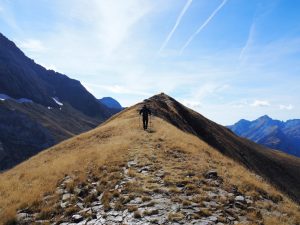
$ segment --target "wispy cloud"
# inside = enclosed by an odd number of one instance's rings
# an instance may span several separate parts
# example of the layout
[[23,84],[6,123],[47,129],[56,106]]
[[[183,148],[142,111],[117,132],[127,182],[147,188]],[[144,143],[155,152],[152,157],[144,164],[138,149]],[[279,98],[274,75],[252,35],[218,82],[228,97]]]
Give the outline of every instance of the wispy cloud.
[[193,91],[192,95],[197,99],[199,100],[204,98],[210,95],[215,95],[224,91],[229,88],[229,85],[227,84],[221,84],[215,83],[209,82],[211,83],[207,83],[197,88],[198,89],[197,91]]
[[70,18],[80,24],[81,30],[73,29],[69,26],[60,27],[73,35],[76,33],[81,36],[86,36],[86,30],[93,31],[91,37],[97,39],[97,48],[101,47],[102,54],[108,57],[115,54],[115,52],[124,45],[124,42],[128,41],[133,33],[134,27],[149,13],[153,10],[155,4],[150,1],[128,0],[124,1],[118,0],[102,1],[104,0],[90,0],[89,4],[85,4],[80,0],[68,0],[58,3],[61,9],[70,9],[62,16],[68,19]]
[[115,94],[124,94],[135,95],[148,96],[148,97],[152,95],[154,93],[150,93],[148,92],[142,91],[135,89],[131,89],[125,86],[116,84],[114,85],[97,85],[89,83],[85,83],[85,81],[83,84],[86,88],[87,90],[91,91],[95,89],[96,88],[101,88]]
[[253,17],[253,21],[250,27],[247,39],[244,46],[243,47],[240,52],[239,58],[243,64],[246,59],[247,61],[248,55],[248,51],[250,51],[252,46],[253,46],[255,38],[257,31],[256,26],[260,27],[259,26],[259,24],[262,23],[262,22],[267,15],[272,12],[278,3],[280,1],[275,1],[271,2],[261,3],[256,6],[256,10]]
[[[274,40],[264,45],[257,43],[254,46],[252,40],[252,44],[247,44],[244,48],[240,53],[240,63],[238,69],[244,73],[251,71],[252,74],[258,73],[262,73],[262,71],[273,71],[268,76],[274,76],[279,72],[279,74],[286,73],[280,70],[283,68],[287,69],[296,71],[298,69],[292,64],[296,64],[296,61],[290,60],[286,60],[287,58],[300,53],[300,37],[285,37],[283,38]],[[265,73],[264,77],[266,78],[267,76]],[[281,68],[276,70],[275,68]]]
[[55,65],[51,64],[47,65],[49,64],[39,63],[48,70],[50,70],[57,71],[57,67]]
[[245,44],[241,50],[239,57],[240,61],[241,60],[243,59],[246,52],[248,48],[252,45],[254,41],[255,29],[255,23],[253,22],[250,27],[248,36],[247,40]]
[[186,4],[185,5],[181,11],[178,17],[177,18],[175,23],[172,29],[168,35],[160,48],[158,53],[161,53],[166,46],[176,30],[182,19],[184,15],[190,6],[193,0],[187,0]]
[[197,85],[197,89],[191,89],[189,93],[185,96],[186,97],[179,100],[184,104],[184,105],[197,111],[203,109],[205,100],[210,99],[213,95],[213,98],[218,99],[225,91],[229,89],[230,86],[227,84],[222,84],[215,82],[209,82],[201,85]]
[[279,105],[279,108],[282,110],[290,110],[294,109],[294,106],[290,104],[286,105]]
[[199,33],[203,30],[214,17],[222,8],[227,2],[229,0],[223,0],[222,2],[212,13],[205,21],[196,31],[196,32],[192,34],[188,40],[183,46],[180,51],[182,53],[185,49]]
[[31,52],[41,52],[46,50],[46,48],[40,40],[34,39],[26,39],[28,40],[21,41],[19,44],[20,47],[25,50]]
[[251,106],[256,107],[266,107],[270,106],[270,102],[265,100],[255,100],[252,104],[251,102]]
[[180,102],[187,107],[191,108],[192,109],[197,110],[201,109],[202,106],[200,102],[198,101],[192,101],[185,99],[184,99]]
[[245,99],[243,99],[241,100],[229,103],[229,105],[234,107],[235,108],[243,108],[250,105],[249,101]]
[[13,12],[11,11],[10,6],[12,3],[9,1],[5,1],[0,3],[3,5],[0,5],[0,19],[1,19],[9,26],[13,29],[18,32],[21,32],[20,28],[17,23],[16,19]]
[[234,102],[232,102],[229,104],[236,108],[241,108],[258,107],[267,107],[271,106],[270,102],[266,100],[256,100],[252,101],[248,99],[244,99]]
[[[165,92],[211,118],[224,123],[234,122],[239,118],[256,118],[262,114],[272,115],[278,118],[286,119],[299,116],[299,97],[295,94],[300,87],[299,68],[300,41],[298,30],[290,30],[297,27],[291,17],[282,17],[282,24],[277,24],[277,18],[272,14],[265,14],[269,9],[269,2],[255,14],[256,4],[261,4],[260,0],[248,1],[244,4],[222,0],[215,0],[211,8],[203,8],[203,1],[180,0],[176,3],[171,0],[90,0],[87,5],[83,0],[60,0],[44,1],[32,0],[25,4],[21,1],[0,0],[3,10],[0,14],[1,31],[14,41],[19,47],[22,40],[24,53],[39,63],[81,81],[96,97],[111,96],[117,99],[124,105],[130,105],[156,93]],[[168,48],[175,37],[183,40],[185,53],[202,34],[204,41],[218,41],[219,37],[212,35],[203,35],[209,27],[214,34],[220,27],[212,26],[222,14],[222,29],[228,30],[218,49],[209,45],[202,49],[195,45],[195,51],[180,55],[179,49]],[[175,18],[162,40],[161,31],[170,15]],[[195,21],[201,11],[207,16],[201,21]],[[191,33],[177,32],[182,29],[187,30],[192,29]],[[20,32],[16,32],[13,25],[20,27]],[[49,18],[44,16],[43,10],[49,14]],[[43,25],[47,23],[47,29],[40,29]],[[162,53],[156,58],[160,46]],[[274,36],[273,25],[276,25],[276,31]],[[25,14],[20,11],[30,12]]]

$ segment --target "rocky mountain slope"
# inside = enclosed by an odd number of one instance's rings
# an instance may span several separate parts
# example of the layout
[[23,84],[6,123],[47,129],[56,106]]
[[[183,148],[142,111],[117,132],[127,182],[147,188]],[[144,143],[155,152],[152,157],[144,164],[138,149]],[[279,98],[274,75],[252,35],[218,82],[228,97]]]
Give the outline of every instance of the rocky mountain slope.
[[285,122],[273,119],[265,115],[253,121],[243,120],[245,119],[239,121],[233,125],[227,127],[235,133],[240,136],[251,140],[267,147],[280,150],[286,153],[294,155],[300,157],[300,120],[298,119],[289,120]]
[[91,129],[97,126],[101,121],[95,118],[89,117],[71,107],[66,104],[62,109],[48,108],[38,104],[32,103],[23,103],[21,104],[11,100],[4,101],[0,101],[0,140],[2,152],[0,150],[0,170],[5,170],[25,160],[41,151],[63,140]]
[[16,99],[24,98],[29,99],[36,103],[49,107],[59,108],[59,105],[54,98],[58,99],[61,102],[68,102],[72,107],[89,116],[96,117],[103,120],[110,116],[111,114],[107,108],[102,104],[98,102],[96,98],[85,89],[78,80],[71,79],[65,75],[56,72],[51,70],[48,70],[37,64],[31,59],[25,56],[24,54],[16,45],[1,34],[0,35],[0,93],[5,94]]
[[40,151],[53,145],[65,139],[93,128],[116,112],[102,104],[81,85],[79,81],[70,78],[65,75],[49,70],[47,70],[24,55],[24,54],[14,43],[10,41],[0,33],[0,141],[0,171],[10,168],[15,165]]
[[[70,139],[44,151],[12,169],[0,175],[0,220],[7,224],[102,224],[259,224],[300,224],[299,206],[289,198],[287,194],[278,190],[264,178],[267,174],[258,175],[247,169],[244,162],[235,155],[249,144],[254,145],[253,152],[257,151],[257,145],[236,136],[224,127],[217,125],[165,95],[161,94],[151,98],[146,102],[152,107],[155,117],[152,118],[151,130],[143,131],[139,123],[138,111],[144,102],[128,108],[110,119],[95,129]],[[269,149],[278,159],[287,160],[294,166],[299,168],[300,160]],[[199,125],[203,132],[199,135],[188,119]],[[269,171],[277,172],[275,164],[269,163]],[[294,191],[295,200],[299,200],[299,195]],[[293,184],[285,184],[299,186],[297,178]],[[234,137],[237,142],[235,146],[231,141]],[[216,127],[221,134],[215,131]]]

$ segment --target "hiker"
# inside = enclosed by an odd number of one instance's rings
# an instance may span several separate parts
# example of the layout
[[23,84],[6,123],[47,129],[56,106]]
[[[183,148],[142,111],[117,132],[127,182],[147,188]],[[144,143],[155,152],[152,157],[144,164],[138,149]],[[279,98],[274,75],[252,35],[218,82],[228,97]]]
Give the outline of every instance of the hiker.
[[141,115],[142,113],[143,121],[143,127],[145,131],[148,127],[148,115],[152,115],[151,114],[150,108],[149,110],[145,104],[142,109],[141,109],[139,113]]

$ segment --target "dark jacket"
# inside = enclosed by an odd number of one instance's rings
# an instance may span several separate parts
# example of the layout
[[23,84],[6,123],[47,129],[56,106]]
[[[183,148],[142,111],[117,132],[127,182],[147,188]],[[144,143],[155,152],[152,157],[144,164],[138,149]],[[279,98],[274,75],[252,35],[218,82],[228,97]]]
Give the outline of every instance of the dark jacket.
[[141,115],[142,113],[143,118],[148,118],[148,115],[151,115],[151,110],[146,107],[144,107],[140,110],[139,114]]

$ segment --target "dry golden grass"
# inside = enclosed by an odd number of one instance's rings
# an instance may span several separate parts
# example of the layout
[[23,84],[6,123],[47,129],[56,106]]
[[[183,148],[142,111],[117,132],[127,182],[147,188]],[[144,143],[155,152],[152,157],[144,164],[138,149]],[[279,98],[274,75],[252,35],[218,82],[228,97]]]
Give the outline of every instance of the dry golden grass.
[[144,202],[151,201],[153,199],[151,197],[147,196],[142,196],[142,201]]
[[[164,161],[167,175],[163,178],[168,187],[167,191],[172,190],[176,193],[174,186],[179,185],[187,186],[190,191],[198,193],[199,188],[189,182],[192,178],[196,180],[201,178],[200,174],[210,169],[216,169],[219,175],[224,178],[224,184],[229,187],[233,184],[237,186],[239,190],[244,191],[255,199],[259,193],[267,193],[270,199],[277,202],[277,210],[289,214],[288,218],[281,218],[281,224],[297,224],[300,220],[299,207],[273,187],[230,159],[222,155],[217,151],[195,136],[181,131],[173,126],[158,118],[153,119],[154,128],[151,133],[146,133],[139,128],[139,123],[136,106],[126,110],[95,129],[70,139],[44,151],[12,169],[0,175],[0,223],[14,217],[17,209],[22,206],[40,201],[46,193],[54,192],[57,184],[66,174],[73,175],[80,181],[86,180],[86,171],[93,171],[101,176],[101,185],[106,187],[111,180],[116,181],[122,177],[118,172],[123,165],[130,159],[130,153],[134,147],[142,149],[145,142],[151,142],[158,154],[156,156],[158,161],[162,158],[169,159]],[[129,192],[144,193],[146,187],[139,187],[136,182],[127,187]],[[109,210],[109,199],[113,197],[114,193],[106,193],[101,200]],[[173,221],[180,220],[182,215],[172,214],[169,219]],[[194,199],[196,203],[204,200],[200,193],[199,197]],[[128,202],[129,198],[121,198],[119,208],[124,202]],[[265,217],[265,224],[272,224],[271,218]],[[138,176],[135,171],[130,171],[131,176]],[[132,207],[129,211],[136,212],[137,208]],[[173,174],[175,169],[183,173]],[[70,190],[74,188],[74,184],[69,184]],[[188,168],[182,165],[194,164]],[[211,212],[203,212],[199,213],[207,215]],[[148,158],[145,159],[144,165],[147,165]],[[110,163],[115,166],[106,166]],[[105,191],[102,188],[99,192]],[[139,216],[137,211],[136,216]]]
[[209,209],[204,208],[202,209],[198,212],[199,216],[204,217],[202,216],[207,217],[212,215],[212,214],[209,210]]
[[142,217],[142,216],[141,212],[137,210],[137,211],[134,212],[134,218],[138,219]]
[[175,187],[170,187],[168,191],[171,193],[176,194],[177,193],[181,193],[181,190],[179,188]]
[[138,207],[134,205],[128,205],[127,208],[129,212],[134,212],[138,210]]
[[183,218],[184,220],[184,214],[183,214],[179,212],[177,213],[170,213],[168,216],[168,220],[172,222],[178,222],[182,220]]
[[84,180],[86,175],[86,171],[100,167],[109,161],[114,161],[121,160],[126,153],[134,138],[133,137],[138,136],[138,129],[129,129],[135,126],[130,123],[131,119],[126,119],[119,121],[115,121],[112,117],[112,121],[101,126],[93,130],[72,138],[42,152],[10,170],[0,175],[0,224],[8,218],[14,217],[15,213],[18,208],[27,204],[29,205],[41,199],[45,193],[54,191],[58,182],[67,174],[75,174],[79,179]]
[[157,209],[153,209],[155,210],[146,210],[143,212],[143,216],[150,216],[159,214],[159,210]]

